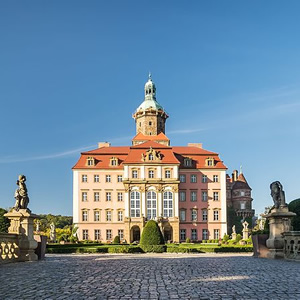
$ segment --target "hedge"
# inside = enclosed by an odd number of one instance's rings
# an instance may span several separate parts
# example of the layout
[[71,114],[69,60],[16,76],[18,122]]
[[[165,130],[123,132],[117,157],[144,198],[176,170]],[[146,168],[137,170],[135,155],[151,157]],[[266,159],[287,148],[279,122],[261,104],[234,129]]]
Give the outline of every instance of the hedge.
[[236,252],[253,252],[253,247],[251,246],[225,246],[213,247],[215,246],[207,247],[192,247],[184,246],[178,245],[180,246],[168,246],[167,248],[167,252],[172,253],[215,253]]
[[140,245],[141,249],[145,252],[160,253],[166,252],[167,247],[164,245]]

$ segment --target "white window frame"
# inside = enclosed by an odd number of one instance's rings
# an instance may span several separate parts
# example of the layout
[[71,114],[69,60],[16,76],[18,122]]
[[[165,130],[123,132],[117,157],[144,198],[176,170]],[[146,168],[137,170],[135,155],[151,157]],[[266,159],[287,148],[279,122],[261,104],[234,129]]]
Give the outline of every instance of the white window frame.
[[123,193],[122,192],[118,192],[117,194],[117,198],[119,202],[122,202],[123,200]]
[[217,183],[218,181],[219,183],[219,176],[217,175],[213,175],[213,182]]
[[136,170],[132,170],[132,178],[137,179],[138,177],[138,171]]
[[111,175],[105,175],[105,181],[106,183],[111,182]]
[[163,216],[166,217],[173,217],[173,194],[172,192],[167,190],[163,194]]
[[130,194],[130,216],[133,217],[140,217],[141,215],[141,193],[137,191],[132,191]]
[[86,192],[82,192],[82,202],[87,202],[88,200],[88,193]]
[[106,213],[106,222],[111,222],[112,220],[112,211],[111,210],[107,210]]
[[118,221],[121,222],[123,221],[123,211],[119,210],[118,213]]
[[122,240],[124,239],[124,230],[122,229],[118,229],[118,235],[121,241]]
[[220,238],[220,230],[218,229],[214,229],[214,239],[217,240]]
[[219,192],[218,191],[214,191],[213,194],[213,200],[215,201],[219,201]]
[[100,176],[97,174],[95,174],[94,177],[94,181],[95,183],[98,182],[96,183],[100,182]]
[[99,222],[100,220],[100,211],[96,210],[94,212],[94,220],[95,222]]
[[207,191],[202,191],[201,195],[202,193],[202,200],[203,202],[207,202],[208,200],[208,191],[206,190]]
[[190,201],[193,202],[197,202],[197,191],[190,191]]
[[179,194],[179,198],[180,202],[185,202],[186,200],[186,191],[180,191]]
[[202,229],[202,240],[208,240],[209,236],[209,234],[208,229]]
[[89,238],[88,230],[87,229],[83,229],[82,232],[83,240],[88,240]]
[[148,177],[152,179],[155,178],[155,174],[154,170],[148,170]]
[[193,183],[197,183],[197,175],[195,174],[191,174],[190,177],[190,182]]
[[213,220],[215,221],[219,221],[219,211],[218,210],[214,210],[213,213]]
[[165,177],[166,179],[170,179],[171,177],[171,170],[165,170]]
[[186,239],[186,229],[180,229],[180,239],[181,241],[185,241]]
[[147,197],[146,201],[147,209],[147,220],[156,219],[157,215],[157,195],[155,191],[149,190],[146,195]]
[[122,182],[123,180],[123,176],[121,175],[117,175],[117,182]]
[[186,209],[180,209],[180,221],[186,221]]
[[82,174],[82,182],[87,183],[88,182],[88,178],[86,174]]
[[88,211],[87,210],[83,210],[82,213],[82,222],[87,222],[88,220]]
[[106,192],[106,201],[108,202],[112,201],[112,193],[110,192]]
[[179,177],[180,183],[186,183],[186,175],[184,174],[180,174]]
[[96,241],[100,241],[101,239],[101,230],[99,229],[95,229],[94,232],[94,238]]
[[191,228],[191,240],[195,241],[199,240],[198,239],[197,229],[193,228],[192,230]]
[[94,192],[94,202],[99,202],[100,200],[100,192]]
[[208,176],[204,174],[202,176],[202,183],[207,183],[208,181]]
[[112,240],[112,230],[110,229],[106,229],[106,240]]
[[202,221],[208,221],[208,211],[205,209],[203,209],[202,212]]

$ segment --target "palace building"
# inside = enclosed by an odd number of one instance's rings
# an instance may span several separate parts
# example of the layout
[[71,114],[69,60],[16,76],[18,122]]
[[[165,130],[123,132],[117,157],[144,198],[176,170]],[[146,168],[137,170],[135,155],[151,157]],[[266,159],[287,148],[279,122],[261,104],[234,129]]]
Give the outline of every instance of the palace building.
[[[121,240],[129,242],[138,241],[145,225],[148,220],[153,219],[157,221],[166,240],[177,242],[185,241],[188,237],[193,241],[222,238],[227,232],[227,202],[226,195],[232,190],[237,181],[228,180],[226,173],[227,168],[216,153],[203,149],[201,143],[191,143],[186,146],[171,146],[165,130],[166,121],[169,116],[156,99],[156,87],[150,76],[145,85],[145,93],[144,100],[133,115],[136,125],[136,133],[131,146],[112,146],[108,143],[99,143],[97,149],[81,153],[79,160],[73,168],[73,220],[78,229],[79,240],[94,240],[106,242],[112,241],[115,236],[119,235]],[[240,209],[248,209],[252,202],[247,189],[244,198],[245,207],[240,203]],[[232,193],[229,204],[233,205],[236,191]]]

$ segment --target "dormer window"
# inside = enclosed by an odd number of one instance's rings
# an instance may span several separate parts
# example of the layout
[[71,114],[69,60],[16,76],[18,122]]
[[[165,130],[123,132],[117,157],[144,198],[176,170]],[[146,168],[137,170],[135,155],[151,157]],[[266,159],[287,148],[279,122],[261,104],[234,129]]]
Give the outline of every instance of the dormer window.
[[191,167],[192,165],[192,160],[189,158],[185,158],[184,161],[184,166],[187,167]]
[[150,161],[153,161],[154,157],[153,154],[149,154],[149,157],[148,157]]
[[213,167],[215,164],[214,159],[211,157],[210,157],[206,159],[206,166]]
[[118,166],[118,159],[116,157],[112,157],[110,160],[110,165],[113,166]]
[[87,160],[87,166],[94,166],[95,164],[95,159],[92,157],[88,157]]

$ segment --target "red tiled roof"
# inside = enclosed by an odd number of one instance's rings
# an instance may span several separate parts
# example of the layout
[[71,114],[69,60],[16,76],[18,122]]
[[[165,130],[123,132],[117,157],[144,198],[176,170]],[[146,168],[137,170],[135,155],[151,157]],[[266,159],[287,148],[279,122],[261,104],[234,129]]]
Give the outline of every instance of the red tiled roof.
[[164,141],[169,141],[169,137],[168,139],[167,136],[163,133],[162,132],[157,135],[146,136],[140,132],[132,139],[135,140],[139,141],[150,140],[155,140],[153,141],[157,140]]
[[[145,164],[142,160],[142,153],[146,155],[146,151],[150,149],[150,147],[158,151],[162,156],[162,160],[158,163],[167,164],[180,164],[180,168],[188,168],[183,166],[183,162],[185,157],[191,158],[193,163],[191,168],[220,169],[227,169],[227,168],[220,159],[217,153],[205,150],[201,148],[193,147],[172,147],[160,144],[150,140],[134,146],[110,147],[104,147],[81,153],[81,157],[73,168],[76,169],[86,168],[91,169],[95,168],[98,169],[122,169],[124,164],[131,164],[135,163],[140,164]],[[95,166],[86,166],[86,161],[89,156],[95,157],[96,161]],[[215,161],[215,167],[206,166],[205,160],[209,157],[213,157]],[[110,166],[110,160],[113,156],[119,159],[119,166]]]

